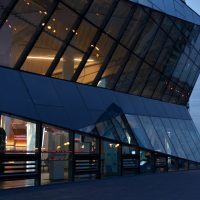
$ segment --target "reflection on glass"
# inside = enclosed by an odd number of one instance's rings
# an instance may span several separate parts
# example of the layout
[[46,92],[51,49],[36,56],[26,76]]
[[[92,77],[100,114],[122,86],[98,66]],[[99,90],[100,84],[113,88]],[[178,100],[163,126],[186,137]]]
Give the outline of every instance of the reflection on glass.
[[178,168],[178,160],[176,158],[168,157],[168,171],[176,171]]
[[76,132],[75,137],[75,147],[74,145],[75,154],[82,154],[86,153],[84,154],[91,153],[98,153],[97,144],[97,140],[96,138],[83,135],[77,134]]
[[101,149],[102,149],[101,153],[102,165],[102,174],[103,176],[107,176],[118,175],[120,171],[120,148],[121,148],[119,144],[115,143],[108,142],[106,141],[102,141],[102,145]]
[[103,74],[100,81],[99,80],[98,86],[101,87],[109,88],[111,89],[116,81],[117,72],[119,71],[120,67],[122,67],[123,64],[126,56],[127,55],[127,51],[121,46],[118,46],[114,53]]
[[118,37],[120,31],[123,26],[123,25],[128,18],[129,13],[131,10],[131,4],[127,4],[129,3],[123,1],[119,1],[119,2],[114,12],[107,25],[105,29],[106,32],[116,38]]
[[41,166],[41,180],[42,184],[48,184],[46,183],[61,181],[69,179],[70,171],[69,173],[70,168],[69,159],[70,159],[71,151],[71,146],[69,136],[70,138],[70,132],[51,126],[47,125],[43,125],[43,133],[42,142],[41,153],[42,151],[41,158],[42,161]]
[[153,149],[153,147],[152,147],[149,139],[146,134],[144,129],[141,124],[137,116],[131,115],[126,115],[127,120],[138,143],[140,147],[148,148],[149,149]]
[[155,151],[166,153],[160,140],[159,136],[157,134],[156,130],[155,130],[151,121],[149,117],[141,116],[139,116],[139,120],[140,119],[143,126],[150,141]]
[[155,117],[151,117],[151,120],[157,133],[158,133],[160,139],[165,149],[167,154],[177,156],[176,149],[175,151],[173,144],[172,146],[170,134],[166,131],[163,125],[161,120],[159,118]]
[[148,173],[153,172],[154,163],[152,153],[144,150],[140,150],[140,172],[143,173]]
[[87,20],[88,19],[96,25],[99,26],[101,26],[102,23],[105,18],[105,17],[108,13],[111,6],[113,2],[113,0],[94,0],[89,10],[86,15]]

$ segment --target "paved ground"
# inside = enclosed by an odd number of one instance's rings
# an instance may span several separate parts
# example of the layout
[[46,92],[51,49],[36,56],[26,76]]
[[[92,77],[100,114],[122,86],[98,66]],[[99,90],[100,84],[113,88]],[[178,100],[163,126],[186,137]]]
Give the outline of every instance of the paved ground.
[[133,200],[137,199],[142,200],[200,200],[200,171],[191,171],[189,172],[175,172],[159,174],[148,175],[144,175],[128,177],[115,177],[107,179],[101,180],[83,182],[62,184],[46,186],[36,187],[31,187],[23,189],[0,190],[0,200],[68,200]]

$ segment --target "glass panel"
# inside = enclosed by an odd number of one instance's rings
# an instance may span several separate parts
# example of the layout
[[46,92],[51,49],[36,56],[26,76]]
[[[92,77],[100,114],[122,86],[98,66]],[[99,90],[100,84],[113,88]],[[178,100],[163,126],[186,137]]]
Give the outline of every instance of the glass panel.
[[123,144],[122,149],[122,164],[121,168],[122,166],[123,175],[130,174],[138,174],[139,170],[139,152],[136,147],[124,146]]
[[168,84],[168,79],[167,79],[163,76],[161,75],[160,79],[155,90],[153,94],[153,98],[158,99],[160,99],[162,96]]
[[145,56],[147,52],[150,47],[152,41],[155,36],[155,34],[158,28],[158,26],[154,21],[149,18],[149,20],[145,27],[145,28],[142,33],[142,34],[139,39],[134,49],[134,52],[141,57],[144,57]]
[[[71,45],[72,45],[85,52],[88,48],[96,33],[97,29],[90,24],[84,20],[83,20],[80,26],[74,35],[73,40],[72,38]],[[74,31],[76,30],[71,30]]]
[[39,74],[45,74],[47,71],[52,61],[55,57],[57,53],[57,52],[61,46],[62,43],[54,37],[44,32],[40,35],[40,36],[26,60],[21,69],[25,71],[33,72]]
[[121,66],[124,62],[125,57],[127,53],[127,52],[122,46],[118,46],[113,55],[108,65],[107,66],[105,71],[102,76],[100,82],[99,80],[98,86],[107,88],[111,89],[112,88],[114,83],[115,83],[117,76],[116,78],[117,73],[119,70]]
[[147,136],[144,129],[139,120],[137,116],[130,115],[126,115],[126,117],[128,121],[129,125],[131,128],[140,147],[143,147],[149,149],[153,149],[153,147],[152,147],[148,137]]
[[82,10],[88,6],[89,2],[88,0],[81,0],[77,2],[78,1],[66,0],[62,0],[62,1],[78,12],[81,13]]
[[157,85],[161,75],[157,71],[153,70],[148,78],[148,80],[146,84],[145,83],[145,87],[142,93],[142,96],[146,97],[150,97],[152,96],[155,89]]
[[71,79],[73,75],[80,63],[82,59],[83,55],[83,53],[70,46],[68,46],[65,52],[59,62],[52,75],[53,77],[62,79],[69,80]]
[[157,61],[155,67],[156,68],[160,71],[162,72],[165,68],[165,66],[170,58],[171,54],[173,50],[173,46],[174,44],[171,39],[168,39],[165,43],[163,47],[162,46],[162,51],[161,51]]
[[178,121],[175,119],[169,119],[170,123],[171,121],[171,125],[172,125],[177,137],[178,137],[179,140],[181,145],[184,150],[184,152],[186,156],[182,157],[184,158],[192,160],[194,160],[193,153],[192,153],[190,148],[188,144],[188,141],[186,139],[186,135],[185,137],[184,131],[179,125]]
[[142,8],[143,7],[138,6],[131,21],[125,31],[121,40],[121,41],[125,46],[129,48],[135,46],[133,45],[137,42],[139,35],[140,37],[141,32],[143,29],[146,23],[149,16],[147,14]]
[[155,172],[162,173],[162,172],[166,172],[167,170],[167,157],[157,154],[155,154]]
[[174,90],[175,90],[176,86],[173,82],[169,82],[169,83],[165,89],[164,92],[162,99],[164,101],[168,102],[173,94]]
[[157,33],[152,44],[151,45],[151,46],[145,58],[145,59],[149,64],[154,65],[156,62],[160,54],[161,49],[162,50],[164,43],[166,43],[168,37],[167,36],[164,32],[160,29]]
[[98,131],[101,136],[112,139],[120,141],[120,139],[117,133],[115,128],[110,120],[106,120],[108,121],[101,122],[96,125]]
[[188,161],[181,159],[179,159],[178,164],[179,170],[188,170],[188,163],[189,165]]
[[156,130],[155,130],[151,121],[150,118],[143,116],[139,116],[139,118],[141,121],[143,126],[150,141],[155,151],[162,152],[166,153],[158,136]]
[[193,67],[194,64],[193,63],[190,59],[188,59],[186,64],[185,65],[185,66],[179,79],[180,83],[180,85],[184,85],[182,83],[186,81],[190,72]]
[[77,82],[82,83],[91,84],[95,78],[99,70],[107,56],[108,53],[113,43],[113,41],[111,38],[104,34],[102,34],[102,35],[94,49],[90,57],[87,61],[87,62],[78,79]]
[[47,125],[43,125],[43,130],[42,146],[41,151],[42,151],[41,158],[41,183],[43,184],[47,184],[53,182],[64,181],[68,179],[69,179],[70,162],[69,162],[71,155],[71,147],[70,134],[69,132],[65,130],[59,129],[55,127]]
[[114,12],[107,25],[105,29],[106,32],[116,38],[117,38],[120,31],[123,25],[128,18],[127,18],[131,8],[131,4],[128,3],[123,1],[119,1],[119,2]]
[[36,145],[36,123],[28,121],[23,119],[17,118],[13,116],[1,115],[0,120],[0,142],[1,140],[0,146],[0,150],[7,153],[11,152],[12,153],[28,153],[28,154],[32,153],[32,154],[38,151],[38,149]]
[[177,156],[176,150],[175,150],[173,145],[170,140],[170,136],[169,132],[166,131],[163,125],[161,120],[160,119],[155,117],[151,117],[151,120],[157,133],[158,133],[160,139],[164,147],[167,154]]
[[136,95],[140,95],[144,88],[146,81],[149,76],[150,73],[152,69],[150,66],[145,63],[143,63],[143,64],[140,68],[140,70],[137,75],[133,84],[129,92],[132,94]]
[[86,154],[90,153],[90,154],[94,153],[98,153],[97,144],[97,139],[93,137],[90,137],[85,135],[81,135],[76,133],[75,136],[75,144],[74,148],[75,150],[75,154]]
[[190,73],[187,79],[188,88],[189,87],[191,87],[192,89],[193,85],[193,81],[196,75],[199,74],[198,69],[198,68],[195,64],[191,69]]
[[154,166],[154,161],[152,153],[148,151],[142,150],[140,150],[140,172],[143,173],[148,173],[153,172],[154,168],[153,170]]
[[118,175],[120,170],[120,152],[120,148],[121,148],[119,144],[115,143],[108,142],[103,140],[101,149],[102,149],[101,153],[102,165],[102,174],[103,176],[107,176]]
[[50,34],[54,36],[63,40],[65,39],[67,35],[71,32],[73,32],[72,27],[74,23],[78,16],[78,15],[66,7],[62,4],[60,3],[56,9],[56,10],[52,16],[48,23],[45,27],[45,31],[46,31]]
[[40,4],[39,4],[32,0],[31,0],[27,2],[25,1],[19,1],[10,15],[4,24],[0,31],[0,42],[1,46],[0,53],[0,65],[6,66],[9,67],[13,67],[16,63],[21,54],[31,38],[35,30],[36,26],[38,26],[40,23],[43,17],[47,14],[48,10],[48,7],[52,5],[51,4],[48,0],[45,4],[45,0]]
[[[195,160],[199,160],[200,156],[196,146],[193,139],[193,134],[190,134],[190,133],[187,128],[186,123],[186,122],[187,121],[178,119],[177,121],[178,121],[180,127],[183,131],[185,135],[185,138],[192,152],[195,159]],[[199,143],[198,144],[199,146]]]
[[87,20],[88,19],[96,25],[99,26],[101,26],[102,23],[105,18],[105,17],[108,13],[111,6],[113,2],[113,0],[94,0],[94,1],[86,15]]
[[179,78],[179,77],[181,74],[186,64],[188,57],[184,54],[182,54],[176,66],[172,76],[172,80],[176,81],[177,82]]
[[128,125],[124,120],[123,117],[119,116],[118,116],[114,118],[113,117],[112,121],[119,136],[121,141],[129,144],[135,144],[135,145],[137,144],[133,136],[133,134]]
[[12,0],[5,0],[7,1],[3,0],[0,0],[0,18],[3,12],[9,4],[11,1]]
[[116,90],[124,92],[128,91],[128,90],[130,86],[133,81],[139,67],[142,61],[140,59],[133,55],[131,55],[131,56],[123,71],[123,72],[120,77],[115,88]]
[[[184,143],[182,141],[183,137],[180,136],[180,132],[181,133],[177,126],[171,126],[176,124],[174,123],[173,119],[162,118],[162,120],[161,118],[163,124],[165,128],[166,133],[171,141],[171,142],[173,145],[176,151],[178,156],[182,158],[186,158],[186,156],[184,151],[186,148],[185,146],[183,151],[183,148]],[[172,123],[172,124],[170,123],[171,121]]]
[[178,169],[178,160],[176,158],[168,157],[168,171],[177,171]]
[[165,16],[161,24],[161,28],[167,33],[169,33],[170,32],[173,25],[173,23],[171,19],[167,16]]

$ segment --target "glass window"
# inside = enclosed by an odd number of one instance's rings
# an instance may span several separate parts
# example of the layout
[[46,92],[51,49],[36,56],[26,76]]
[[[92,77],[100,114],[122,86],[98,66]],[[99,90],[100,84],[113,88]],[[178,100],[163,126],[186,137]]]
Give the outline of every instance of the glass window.
[[188,57],[183,53],[180,58],[176,66],[172,76],[172,80],[176,81],[177,82],[179,78],[179,77],[181,74],[186,64]]
[[106,138],[108,138],[120,141],[120,137],[119,137],[117,132],[112,122],[113,121],[108,120],[106,121],[105,121],[97,123],[97,125],[96,126],[98,131],[100,135]]
[[40,23],[44,16],[46,15],[51,4],[49,1],[45,3],[41,4],[38,3],[32,0],[28,1],[28,2],[28,5],[26,1],[19,1],[7,19],[0,31],[0,42],[1,46],[0,53],[0,65],[6,66],[9,67],[13,67],[16,63],[18,59],[34,33],[36,28]]
[[168,157],[168,171],[177,171],[178,169],[178,159],[170,157]]
[[131,4],[124,1],[119,1],[119,2],[114,12],[107,25],[105,29],[106,32],[116,38],[117,38],[121,30],[121,29],[128,18],[129,13],[131,9]]
[[159,136],[157,134],[156,130],[155,130],[151,121],[149,117],[143,116],[139,116],[139,120],[140,119],[143,126],[150,141],[155,151],[160,152],[166,153],[160,140]]
[[182,139],[184,138],[180,136],[178,137],[177,138],[178,134],[180,134],[180,129],[178,133],[177,131],[177,128],[179,127],[173,127],[171,123],[169,122],[174,122],[173,119],[170,120],[166,118],[162,118],[161,120],[163,124],[165,129],[165,133],[169,138],[175,149],[179,157],[183,158],[187,158],[186,157],[184,150],[186,149],[183,150],[182,146],[183,144],[180,139]]
[[22,152],[32,154],[37,152],[38,150],[36,138],[36,123],[23,119],[17,118],[13,116],[3,115],[1,115],[0,118],[0,149],[1,151],[5,151],[7,153],[11,152],[12,153],[18,153]]
[[74,32],[72,28],[74,24],[76,19],[77,19],[78,15],[62,4],[60,3],[56,9],[56,10],[52,16],[51,17],[48,23],[45,27],[45,31],[46,31],[50,34],[63,40],[65,39],[67,35],[71,32]]
[[177,156],[176,150],[175,150],[173,145],[170,140],[169,134],[165,129],[162,123],[161,119],[160,119],[156,117],[151,117],[151,120],[157,133],[158,133],[160,139],[164,147],[167,154]]
[[126,46],[129,48],[133,47],[134,45],[137,41],[141,33],[145,26],[149,16],[148,15],[142,8],[143,7],[138,6],[128,26],[125,31],[125,32],[122,37],[121,42]]
[[177,120],[175,119],[169,119],[168,124],[169,122],[170,121],[173,128],[176,134],[177,138],[178,138],[183,149],[186,156],[182,157],[184,158],[192,160],[194,160],[194,158],[193,153],[192,153],[187,141],[186,138],[183,128],[181,128]]
[[12,0],[6,0],[8,1],[2,0],[0,0],[0,18],[2,14],[11,1]]
[[74,36],[71,42],[71,46],[72,45],[81,50],[85,52],[88,48],[90,46],[91,42],[93,39],[97,31],[97,29],[93,26],[84,20],[83,20],[80,26],[76,32],[74,31],[76,30],[71,30],[75,32]]
[[[194,139],[197,140],[195,139],[197,138],[193,138],[193,134],[189,132],[189,131],[186,125],[186,120],[182,120],[178,119],[177,122],[178,120],[179,125],[181,128],[185,136],[185,140],[186,140],[191,150],[196,161],[199,160],[200,156],[200,155],[198,151],[198,150],[194,141]],[[199,143],[198,144],[199,146]]]
[[112,119],[113,125],[114,125],[117,132],[122,142],[129,143],[127,144],[132,144],[136,145],[137,143],[129,126],[125,120],[124,117],[118,116]]
[[160,79],[155,90],[153,94],[153,98],[158,99],[160,99],[162,96],[168,84],[168,79],[167,79],[163,76],[161,75]]
[[171,54],[173,50],[173,46],[174,44],[171,39],[167,38],[169,39],[167,40],[162,48],[162,51],[161,51],[157,61],[155,65],[155,69],[156,68],[160,71],[162,72],[164,70],[167,63],[170,58]]
[[157,85],[161,75],[160,74],[160,73],[154,70],[153,69],[149,77],[148,78],[147,83],[145,85],[144,89],[142,93],[142,96],[146,97],[150,97],[152,96],[155,89]]
[[80,51],[74,48],[69,45],[65,51],[63,55],[55,69],[52,75],[52,77],[58,78],[61,79],[70,80],[75,72],[81,61],[83,56],[83,53]]
[[145,56],[147,52],[150,47],[152,41],[155,36],[155,34],[158,28],[158,26],[153,20],[149,18],[149,20],[145,27],[145,28],[142,33],[134,49],[134,51],[138,56],[143,57]]
[[171,19],[167,16],[165,16],[161,24],[161,28],[167,33],[169,33],[170,32],[173,25],[173,23]]
[[51,182],[65,181],[69,179],[70,169],[70,162],[71,156],[72,144],[70,140],[70,132],[66,130],[61,129],[48,125],[43,125],[43,133],[42,142],[41,153],[41,183],[43,184],[47,184]]
[[146,82],[152,70],[152,68],[148,65],[146,63],[142,63],[144,64],[140,67],[140,71],[138,72],[133,84],[130,90],[130,93],[136,95],[140,95],[144,88]]
[[181,75],[179,79],[180,83],[181,83],[186,81],[190,72],[193,67],[194,64],[193,64],[192,60],[188,59],[183,70]]
[[80,13],[89,5],[89,1],[87,0],[81,0],[77,2],[77,1],[66,0],[62,0],[62,1],[78,12]]
[[116,81],[117,72],[118,72],[120,68],[123,64],[126,56],[128,52],[122,46],[118,46],[115,51],[102,76],[100,82],[99,80],[98,86],[108,88],[112,88]]
[[55,37],[43,32],[35,44],[32,50],[28,56],[21,69],[25,71],[33,72],[39,74],[45,74],[47,71],[52,61],[55,57],[62,44],[59,39],[58,41]]
[[128,121],[129,125],[131,128],[140,147],[143,147],[149,149],[153,149],[153,147],[152,147],[149,139],[146,134],[144,129],[139,120],[137,116],[131,115],[126,115],[126,117]]
[[138,58],[132,54],[123,71],[116,85],[115,89],[119,91],[125,92],[128,91],[128,90],[134,79],[138,69],[141,64],[142,61]]
[[166,43],[168,37],[167,36],[164,32],[160,29],[157,33],[152,44],[151,45],[151,46],[145,58],[145,59],[149,64],[154,65],[156,62],[160,54],[161,49],[162,50],[164,43]]
[[103,140],[102,143],[101,150],[101,154],[102,164],[101,162],[102,168],[102,175],[105,176],[119,175],[121,162],[120,161],[120,148],[121,148],[119,144],[117,143],[113,143],[106,141]]
[[97,139],[94,137],[90,137],[85,135],[81,135],[77,133],[76,133],[74,137],[75,137],[75,144],[74,148],[75,152],[73,153],[78,154],[86,154],[90,153],[91,154],[96,153],[94,154],[98,153],[97,143]]
[[86,15],[87,20],[88,19],[96,25],[98,26],[102,26],[100,25],[102,24],[104,20],[106,15],[108,14],[110,13],[108,13],[111,6],[113,2],[113,0],[94,0],[94,1],[91,6],[89,10]]
[[170,102],[173,103],[177,103],[177,102],[180,97],[182,89],[178,86],[176,86],[170,99]]
[[173,94],[174,90],[175,92],[176,85],[172,82],[170,81],[166,88],[165,87],[164,93],[162,97],[162,100],[168,102]]
[[142,150],[140,150],[140,172],[143,173],[148,173],[153,172],[154,168],[154,161],[152,153],[148,151]]
[[104,62],[105,58],[106,59],[111,47],[113,43],[113,41],[111,38],[104,34],[102,34],[102,35],[94,49],[90,57],[84,67],[77,81],[77,82],[82,83],[91,84],[94,80],[100,68]]

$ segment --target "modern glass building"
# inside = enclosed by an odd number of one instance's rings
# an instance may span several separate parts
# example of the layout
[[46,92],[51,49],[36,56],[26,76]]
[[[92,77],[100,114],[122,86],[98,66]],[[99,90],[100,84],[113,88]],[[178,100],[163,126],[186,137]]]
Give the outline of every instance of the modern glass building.
[[117,175],[153,173],[182,170],[199,169],[200,165],[200,135],[193,122],[187,108],[188,101],[200,71],[200,17],[181,0],[8,0],[0,0],[0,149],[0,188],[53,183],[58,182],[100,178]]

